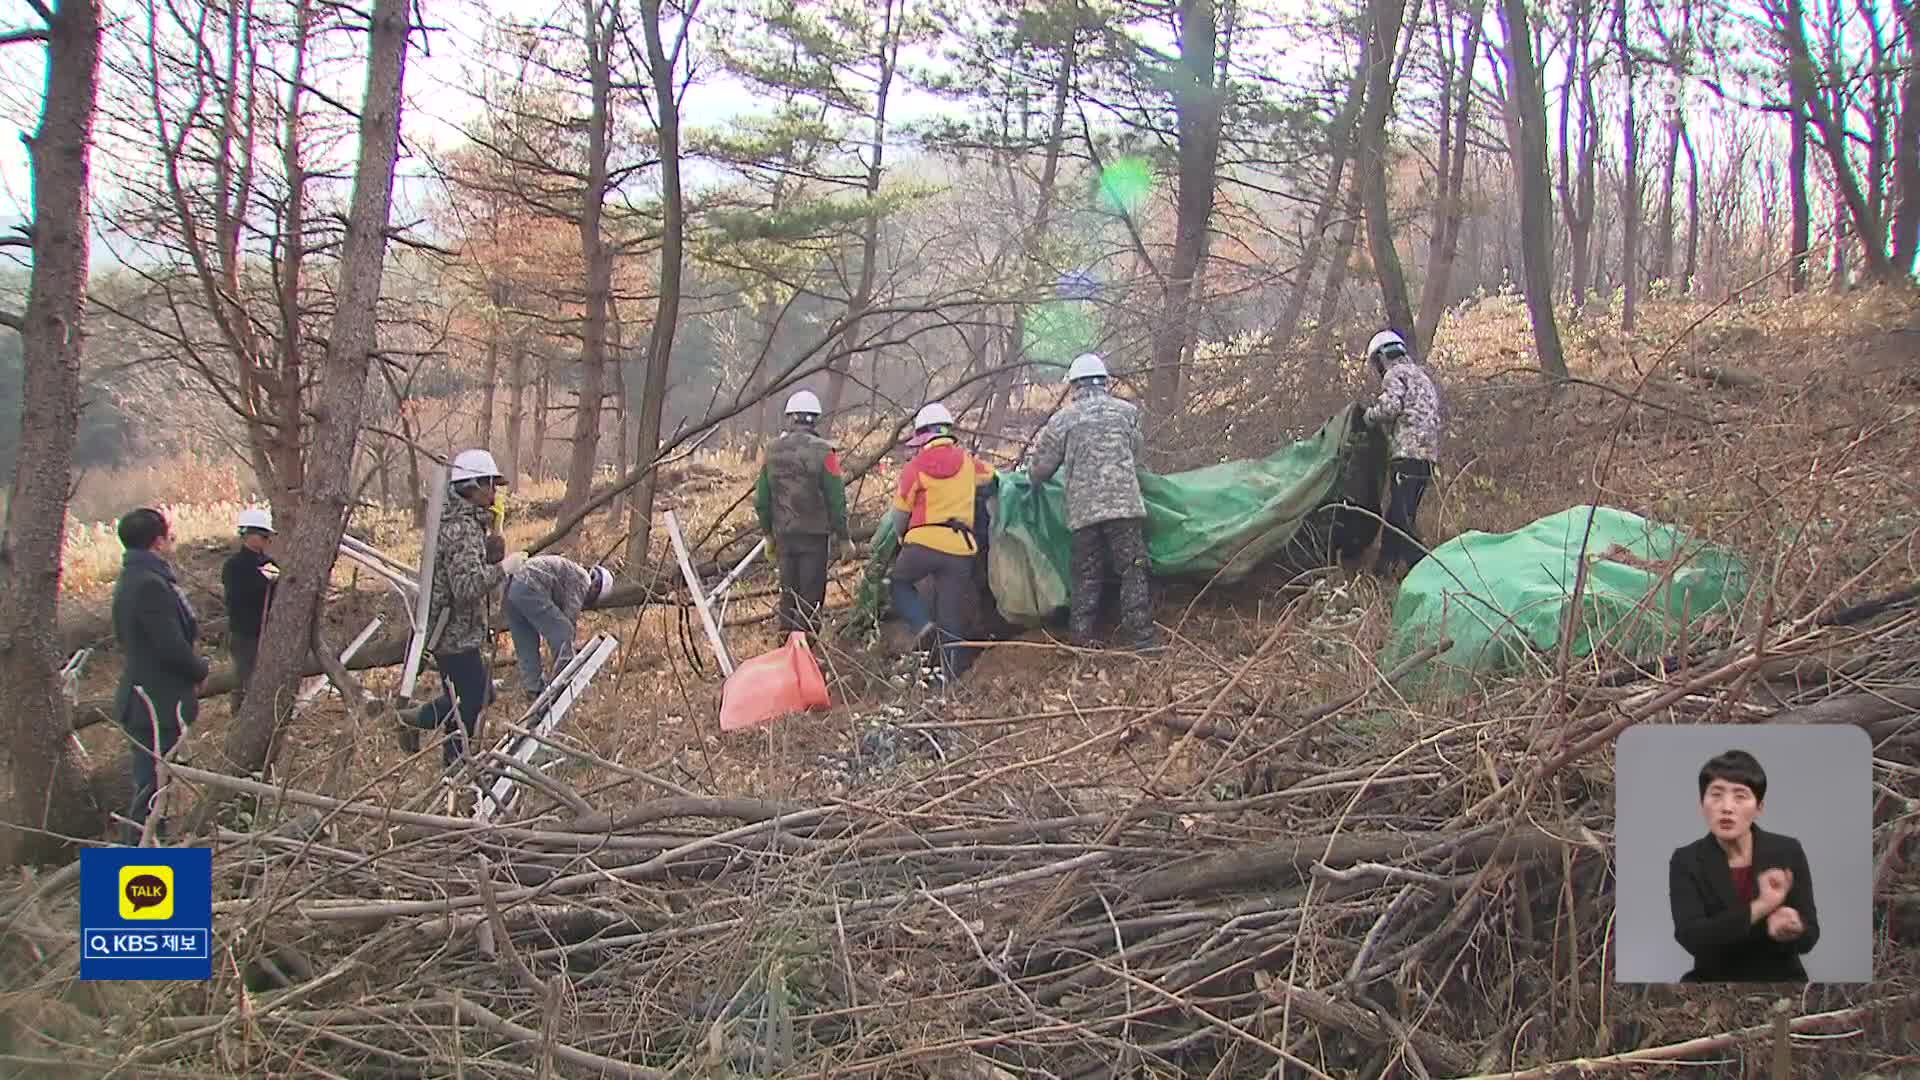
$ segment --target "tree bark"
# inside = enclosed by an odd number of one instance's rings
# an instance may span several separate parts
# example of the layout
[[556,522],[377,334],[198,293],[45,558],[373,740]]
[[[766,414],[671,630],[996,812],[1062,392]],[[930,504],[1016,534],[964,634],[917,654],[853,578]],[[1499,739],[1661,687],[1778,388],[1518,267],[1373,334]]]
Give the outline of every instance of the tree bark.
[[[904,28],[904,10],[895,0],[885,0],[883,7],[883,29],[876,58],[879,70],[863,197],[870,209],[863,221],[860,248],[860,267],[841,341],[841,358],[831,366],[823,408],[828,418],[837,415],[843,405],[849,369],[855,358],[859,331],[865,310],[871,305],[877,269],[880,216],[878,198],[883,176],[887,133],[886,122],[888,103]],[[654,482],[651,476],[642,482],[649,490]]]
[[525,414],[526,382],[526,350],[517,333],[509,344],[508,380],[509,388],[506,439],[506,461],[504,467],[511,482],[518,483],[523,475],[522,440]]
[[1688,129],[1683,119],[1681,126],[1682,143],[1687,155],[1688,165],[1688,220],[1684,279],[1686,291],[1690,294],[1696,291],[1701,233],[1698,160]]
[[1679,161],[1681,112],[1676,90],[1671,90],[1666,122],[1666,148],[1662,162],[1662,180],[1659,194],[1660,202],[1650,276],[1651,280],[1672,281],[1676,241],[1677,170]]
[[1791,93],[1800,99],[1813,130],[1817,131],[1830,167],[1840,205],[1851,222],[1851,231],[1861,239],[1860,247],[1868,278],[1877,283],[1892,281],[1894,274],[1887,247],[1874,239],[1885,234],[1866,194],[1862,189],[1849,152],[1849,137],[1845,129],[1845,116],[1840,116],[1816,84],[1816,70],[1803,22],[1791,16],[1799,7],[1798,0],[1788,0],[1788,13],[1784,18],[1778,10],[1769,11],[1775,17],[1775,30],[1784,45]]
[[342,247],[337,305],[325,355],[308,481],[297,502],[302,531],[291,536],[281,579],[263,629],[259,661],[243,710],[229,729],[223,749],[230,769],[242,775],[263,771],[273,761],[281,720],[288,710],[317,636],[318,615],[352,501],[350,471],[363,419],[371,355],[376,343],[376,308],[380,295],[397,152],[405,61],[410,27],[406,0],[375,0],[371,15],[366,87],[359,119],[359,156]]
[[[1439,164],[1428,262],[1415,329],[1415,355],[1427,356],[1447,303],[1465,209],[1465,167],[1469,151],[1470,122],[1476,87],[1477,57],[1483,23],[1485,0],[1473,0],[1468,16],[1465,41],[1460,50],[1443,68],[1443,75],[1457,74],[1457,84],[1451,88],[1442,83],[1442,116],[1439,134]],[[1453,31],[1450,26],[1437,36],[1450,44]]]
[[1298,332],[1315,271],[1336,212],[1343,207],[1342,195],[1346,187],[1346,169],[1354,148],[1356,128],[1365,97],[1369,64],[1366,43],[1362,40],[1359,59],[1349,80],[1345,100],[1328,133],[1329,164],[1326,184],[1310,225],[1307,241],[1281,316],[1268,340],[1270,350],[1290,341]]
[[[1592,36],[1591,0],[1576,0],[1571,17],[1565,76],[1560,103],[1558,184],[1562,211],[1569,237],[1571,300],[1577,314],[1586,306],[1591,280],[1591,251],[1596,199],[1598,127],[1591,52]],[[1569,135],[1577,131],[1577,157],[1569,159]]]
[[1914,274],[1916,256],[1920,254],[1920,3],[1915,0],[1896,0],[1896,10],[1904,23],[1908,62],[1902,88],[1895,142],[1894,163],[1894,181],[1897,195],[1893,214],[1892,270],[1896,276]]
[[1394,241],[1386,173],[1387,125],[1395,91],[1394,66],[1398,40],[1405,21],[1405,0],[1369,0],[1370,26],[1368,50],[1369,68],[1368,85],[1361,123],[1360,176],[1368,249],[1382,294],[1387,324],[1402,333],[1412,333],[1415,323],[1404,272]]
[[1523,286],[1541,370],[1552,379],[1566,379],[1568,372],[1553,307],[1553,288],[1551,191],[1547,174],[1544,89],[1541,70],[1534,57],[1526,0],[1501,0],[1502,20],[1505,26],[1511,89],[1507,107],[1514,111],[1514,167],[1521,193],[1521,246]]
[[[679,108],[673,77],[678,56],[666,53],[661,37],[661,0],[641,0],[646,51],[656,105],[662,189],[663,223],[658,305],[649,337],[646,369],[637,425],[635,464],[653,461],[658,453],[681,290],[684,249],[684,210],[681,187],[679,129]],[[633,491],[630,504],[628,566],[646,565],[658,472],[652,470]]]
[[1178,413],[1184,397],[1184,359],[1192,338],[1192,310],[1197,279],[1209,247],[1209,230],[1217,182],[1217,164],[1221,117],[1221,100],[1215,70],[1217,43],[1213,0],[1179,0],[1180,59],[1173,73],[1178,153],[1174,247],[1162,285],[1163,316],[1153,335],[1148,387],[1152,408],[1162,417]]
[[1309,344],[1309,355],[1328,357],[1333,356],[1333,341],[1339,309],[1347,279],[1350,275],[1353,251],[1358,241],[1359,226],[1362,215],[1360,182],[1357,176],[1351,182],[1344,208],[1345,212],[1316,315],[1314,334]]
[[[1790,141],[1788,163],[1788,179],[1792,218],[1789,246],[1791,264],[1788,277],[1790,294],[1801,294],[1809,289],[1809,253],[1811,245],[1811,210],[1808,192],[1809,137],[1808,106],[1802,95],[1802,82],[1790,78],[1788,82],[1790,121]],[[1805,19],[1801,0],[1787,0],[1787,19],[1795,24]]]
[[587,171],[579,228],[586,273],[586,297],[581,365],[567,478],[561,509],[563,516],[584,504],[591,492],[598,460],[605,381],[608,310],[614,256],[601,231],[608,188],[611,123],[611,52],[618,22],[618,0],[588,0],[585,9],[585,45],[591,87]]
[[100,819],[68,740],[69,714],[58,673],[62,660],[55,641],[73,451],[81,408],[80,367],[84,351],[89,255],[90,159],[102,32],[99,0],[60,0],[48,21],[43,109],[38,128],[28,145],[32,191],[32,268],[25,311],[3,321],[22,335],[22,394],[19,437],[6,518],[0,534],[0,692],[7,704],[0,726],[8,742],[13,800],[0,827],[0,867],[49,860],[65,853],[67,837],[88,834],[87,821]]
[[1623,151],[1621,201],[1623,227],[1622,272],[1623,303],[1622,310],[1622,330],[1632,332],[1636,322],[1639,291],[1643,186],[1640,178],[1636,95],[1637,65],[1630,46],[1630,25],[1626,0],[1615,0],[1615,40],[1625,80],[1625,120],[1623,126]]

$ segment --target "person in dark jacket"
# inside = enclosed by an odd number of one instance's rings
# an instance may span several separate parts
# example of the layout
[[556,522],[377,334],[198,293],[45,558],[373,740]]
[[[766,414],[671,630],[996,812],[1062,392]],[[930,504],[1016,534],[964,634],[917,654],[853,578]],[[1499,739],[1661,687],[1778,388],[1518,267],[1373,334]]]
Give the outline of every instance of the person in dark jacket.
[[1761,830],[1753,821],[1763,810],[1768,778],[1757,760],[1746,751],[1730,750],[1707,761],[1698,775],[1701,810],[1710,830],[1706,836],[1675,849],[1669,863],[1669,895],[1676,941],[1694,957],[1694,965],[1682,978],[1683,982],[1806,982],[1808,977],[1800,958],[1815,947],[1819,936],[1812,877],[1804,849],[1793,837]]
[[209,675],[209,661],[195,651],[198,620],[167,559],[174,547],[168,520],[157,509],[139,508],[121,517],[116,528],[124,549],[123,568],[113,593],[112,616],[116,643],[125,662],[115,696],[114,717],[133,743],[130,767],[135,791],[127,816],[135,825],[126,832],[127,843],[137,843],[156,793],[156,757],[168,754],[198,714],[197,690]]
[[236,715],[242,711],[245,693],[256,663],[260,635],[280,571],[277,563],[267,552],[274,533],[269,511],[255,508],[241,511],[236,523],[241,546],[223,564],[222,581],[228,624],[228,645],[235,667],[235,687],[231,711]]
[[781,587],[778,615],[779,630],[818,633],[819,614],[824,605],[829,566],[836,544],[845,552],[851,548],[842,471],[836,447],[816,431],[821,409],[817,396],[803,389],[792,395],[785,406],[788,428],[770,445],[756,482],[755,509],[761,531],[766,535],[769,554],[778,567]]

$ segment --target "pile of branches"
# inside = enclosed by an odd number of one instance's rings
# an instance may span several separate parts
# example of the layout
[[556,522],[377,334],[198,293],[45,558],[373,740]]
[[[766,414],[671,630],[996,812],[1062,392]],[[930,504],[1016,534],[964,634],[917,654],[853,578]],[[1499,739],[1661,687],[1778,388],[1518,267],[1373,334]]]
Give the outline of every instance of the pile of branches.
[[[166,1067],[235,1074],[393,1076],[1268,1076],[1559,1077],[1679,1062],[1792,1059],[1803,1075],[1867,1075],[1900,1061],[1900,1026],[1917,1000],[1913,920],[1895,900],[1913,894],[1913,803],[1889,789],[1876,807],[1877,984],[1702,999],[1613,984],[1610,743],[1625,725],[1679,718],[1859,723],[1875,738],[1877,769],[1920,776],[1920,620],[1912,590],[1873,607],[1773,626],[1765,636],[1640,667],[1507,686],[1434,717],[1394,698],[1392,681],[1445,643],[1355,694],[1295,712],[1248,696],[1281,632],[1243,663],[1166,705],[1111,710],[1069,746],[1008,760],[1006,715],[969,715],[963,697],[895,726],[901,745],[935,751],[840,798],[801,803],[717,797],[553,738],[549,748],[643,796],[599,805],[556,772],[527,777],[517,821],[486,823],[364,797],[335,798],[176,765],[171,781],[258,800],[250,831],[218,830],[215,980],[150,995],[103,1040],[62,1050],[78,1068]],[[0,908],[11,986],[54,992],[73,972],[69,876],[55,875]],[[1132,755],[1139,775],[1128,785],[1067,785],[1063,761]],[[1389,732],[1350,725],[1360,706],[1394,708]],[[1170,781],[1174,763],[1200,760],[1210,781]]]

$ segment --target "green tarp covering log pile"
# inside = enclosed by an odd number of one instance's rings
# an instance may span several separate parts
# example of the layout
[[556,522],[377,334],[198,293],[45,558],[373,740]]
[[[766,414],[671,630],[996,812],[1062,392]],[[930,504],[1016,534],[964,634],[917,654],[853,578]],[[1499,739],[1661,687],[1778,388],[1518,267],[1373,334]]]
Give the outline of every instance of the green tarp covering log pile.
[[[1169,475],[1141,472],[1152,574],[1157,578],[1232,584],[1265,564],[1311,566],[1323,564],[1331,547],[1360,532],[1363,545],[1378,527],[1377,519],[1340,509],[1345,501],[1377,513],[1384,479],[1386,445],[1372,429],[1354,430],[1356,406],[1347,406],[1314,434],[1263,459],[1234,461]],[[1067,605],[1071,536],[1066,524],[1064,490],[1059,476],[1037,486],[1021,473],[1003,473],[986,543],[987,582],[1000,618],[1014,626],[1037,626],[1063,615]],[[858,594],[852,626],[865,629],[886,609],[886,579],[899,539],[884,522]]]
[[1586,571],[1569,655],[1577,660],[1601,650],[1635,662],[1672,652],[1683,637],[1699,642],[1717,623],[1723,626],[1750,589],[1745,566],[1728,552],[1701,543],[1672,528],[1620,509],[1582,505],[1540,519],[1512,533],[1466,532],[1437,546],[1402,581],[1392,617],[1392,633],[1377,662],[1386,670],[1430,643],[1451,638],[1453,645],[1400,684],[1411,692],[1465,688],[1478,676],[1512,673],[1555,662],[1584,550]]

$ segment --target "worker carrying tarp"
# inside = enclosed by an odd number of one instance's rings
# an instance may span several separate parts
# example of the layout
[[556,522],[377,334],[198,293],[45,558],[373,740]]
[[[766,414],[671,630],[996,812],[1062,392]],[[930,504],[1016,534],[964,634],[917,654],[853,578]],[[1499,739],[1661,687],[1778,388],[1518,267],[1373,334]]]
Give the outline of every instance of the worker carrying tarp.
[[[1322,565],[1333,548],[1349,558],[1372,542],[1379,525],[1365,510],[1341,510],[1345,502],[1377,512],[1386,463],[1386,441],[1379,432],[1360,421],[1360,405],[1348,405],[1312,435],[1263,459],[1234,461],[1164,476],[1143,470],[1137,473],[1146,513],[1147,552],[1153,577],[1231,584],[1268,563]],[[991,518],[987,563],[990,590],[1001,618],[1016,626],[1038,626],[1057,619],[1069,608],[1072,543],[1064,484],[1056,477],[1036,485],[1029,476],[1016,472],[1002,474]],[[856,629],[872,625],[886,604],[885,579],[898,537],[886,520],[878,531],[851,625]]]
[[1089,352],[1075,359],[1069,369],[1070,402],[1050,418],[1036,440],[1028,475],[1033,483],[1043,484],[1057,474],[1062,477],[1071,542],[1069,642],[1079,647],[1094,646],[1103,586],[1116,577],[1119,585],[1119,634],[1123,648],[1152,651],[1162,644],[1152,620],[1145,505],[1136,463],[1144,441],[1138,406],[1108,392],[1108,371],[1102,358]]
[[1393,613],[1391,633],[1378,661],[1387,670],[1428,645],[1450,638],[1453,645],[1400,683],[1408,692],[1466,688],[1478,677],[1522,670],[1531,656],[1548,665],[1557,653],[1584,550],[1587,564],[1571,657],[1584,658],[1601,648],[1634,661],[1667,652],[1681,636],[1704,637],[1703,621],[1725,620],[1746,595],[1750,584],[1745,566],[1733,555],[1622,509],[1581,505],[1541,518],[1511,533],[1465,532],[1435,547],[1402,581]]

